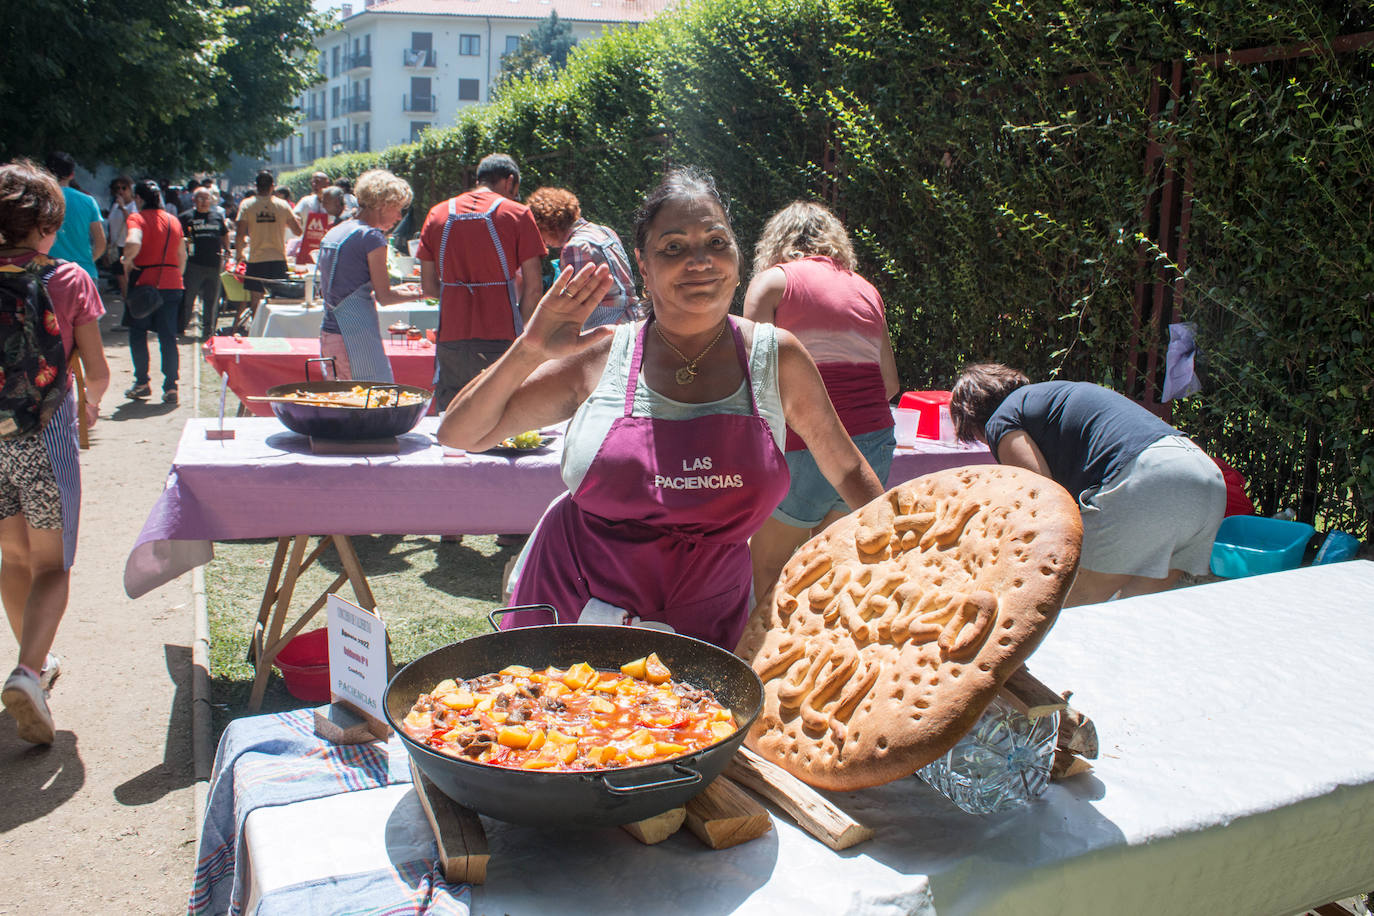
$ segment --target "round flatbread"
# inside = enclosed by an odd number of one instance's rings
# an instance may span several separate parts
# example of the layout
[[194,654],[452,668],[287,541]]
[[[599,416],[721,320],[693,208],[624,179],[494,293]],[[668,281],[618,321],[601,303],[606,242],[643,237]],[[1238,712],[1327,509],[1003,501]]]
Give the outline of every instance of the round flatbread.
[[974,724],[1004,681],[1023,663],[1054,622],[1077,568],[1082,530],[1077,504],[1063,488],[1044,476],[1014,466],[979,465],[942,471],[901,484],[804,544],[786,565],[772,596],[755,609],[738,649],[765,683],[765,704],[745,743],[814,787],[848,791],[881,784],[910,775],[945,752]]

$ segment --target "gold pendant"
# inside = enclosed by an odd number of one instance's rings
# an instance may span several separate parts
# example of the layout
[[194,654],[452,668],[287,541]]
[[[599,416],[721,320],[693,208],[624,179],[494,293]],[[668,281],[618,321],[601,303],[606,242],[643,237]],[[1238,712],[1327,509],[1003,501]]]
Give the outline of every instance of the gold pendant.
[[687,385],[694,381],[696,374],[689,366],[684,366],[676,371],[676,380],[679,385]]

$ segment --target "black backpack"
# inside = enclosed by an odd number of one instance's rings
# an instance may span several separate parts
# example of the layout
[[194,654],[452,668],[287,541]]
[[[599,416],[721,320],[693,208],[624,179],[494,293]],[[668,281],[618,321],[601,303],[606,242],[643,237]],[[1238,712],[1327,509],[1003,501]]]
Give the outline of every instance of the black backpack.
[[46,287],[47,281],[60,262],[39,254],[24,265],[0,265],[0,440],[10,440],[37,434],[56,411],[67,394],[69,379],[65,349],[55,311]]

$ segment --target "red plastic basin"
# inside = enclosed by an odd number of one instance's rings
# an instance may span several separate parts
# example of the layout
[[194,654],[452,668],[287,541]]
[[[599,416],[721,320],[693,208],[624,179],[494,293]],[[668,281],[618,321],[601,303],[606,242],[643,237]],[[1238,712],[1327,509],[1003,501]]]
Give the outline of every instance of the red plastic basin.
[[288,692],[296,698],[310,702],[327,702],[330,698],[328,656],[328,629],[322,627],[298,635],[285,645],[276,657],[274,663],[281,673]]

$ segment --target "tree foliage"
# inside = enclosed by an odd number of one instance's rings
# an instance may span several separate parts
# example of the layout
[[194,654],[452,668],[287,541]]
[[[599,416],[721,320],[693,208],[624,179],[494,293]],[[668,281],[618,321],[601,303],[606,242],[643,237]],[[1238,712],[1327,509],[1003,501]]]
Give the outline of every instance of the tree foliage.
[[[1193,322],[1210,371],[1203,393],[1174,406],[1175,424],[1244,474],[1262,512],[1293,506],[1304,520],[1369,536],[1374,515],[1374,328],[1374,45],[1358,43],[1374,26],[1372,4],[1294,0],[1128,0],[1111,7],[1092,0],[1014,0],[993,4],[872,0],[697,0],[677,13],[578,47],[557,77],[514,77],[493,105],[467,111],[454,128],[347,165],[351,170],[382,163],[412,181],[421,207],[464,188],[480,156],[500,148],[520,160],[526,188],[553,183],[574,189],[590,217],[628,235],[634,207],[669,162],[693,162],[716,173],[746,254],[765,218],[794,197],[822,199],[838,212],[853,235],[862,270],[883,293],[902,382],[909,388],[947,388],[963,363],[991,358],[1020,366],[1034,378],[1088,379],[1122,389],[1129,370],[1159,378],[1170,317]],[[1187,262],[1159,248],[1152,200],[1164,189],[1150,152],[1156,149],[1190,189]],[[1136,289],[1156,281],[1169,286],[1176,315],[1159,319],[1136,311]],[[1177,68],[1179,97],[1154,110],[1148,99]]]
[[496,89],[500,90],[514,79],[524,77],[550,78],[565,67],[570,52],[577,42],[573,37],[571,26],[559,19],[556,11],[552,11],[547,19],[542,20],[528,33],[521,36],[518,48],[501,56],[501,68],[496,81]]
[[5,112],[0,137],[0,158],[28,155],[40,158],[54,149],[64,149],[83,162],[110,161],[167,174],[223,166],[232,152],[257,153],[293,131],[294,98],[317,79],[312,38],[330,22],[312,11],[310,0],[33,0],[0,4],[0,109]]

